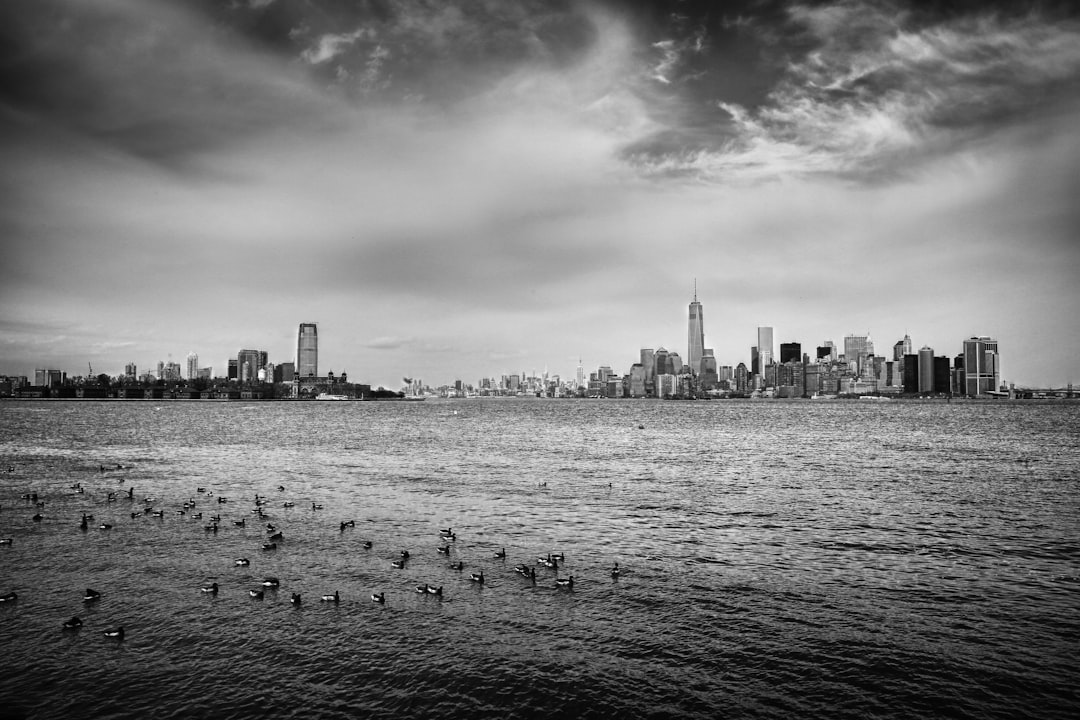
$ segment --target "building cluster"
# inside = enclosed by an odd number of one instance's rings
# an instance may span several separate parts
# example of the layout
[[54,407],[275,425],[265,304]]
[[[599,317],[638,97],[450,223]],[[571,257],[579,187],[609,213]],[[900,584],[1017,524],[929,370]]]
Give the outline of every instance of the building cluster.
[[[644,348],[625,374],[604,365],[586,375],[580,361],[574,379],[547,373],[525,372],[481,379],[476,385],[460,382],[433,388],[406,376],[402,395],[415,397],[530,396],[616,398],[778,397],[785,398],[910,395],[989,397],[1007,394],[1001,383],[998,341],[986,336],[963,339],[961,352],[951,358],[925,346],[916,352],[907,334],[883,354],[877,353],[869,334],[845,336],[842,349],[829,339],[805,351],[800,342],[782,342],[777,349],[772,326],[757,327],[756,343],[749,348],[748,362],[719,366],[713,350],[705,346],[703,307],[695,291],[688,313],[688,341],[685,362],[678,352],[664,348]],[[360,397],[359,386],[348,386],[347,374],[319,373],[317,323],[300,323],[294,359],[274,364],[266,350],[242,349],[228,363],[225,376],[215,378],[210,367],[201,367],[197,353],[187,355],[185,367],[171,361],[158,361],[156,371],[138,375],[135,363],[127,363],[123,378],[90,377],[69,379],[62,370],[36,369],[32,385],[27,377],[0,377],[0,395],[47,396],[51,389],[92,386],[146,387],[185,383],[186,393],[214,390],[220,395],[244,393],[246,397],[308,397],[317,393],[349,391]]]

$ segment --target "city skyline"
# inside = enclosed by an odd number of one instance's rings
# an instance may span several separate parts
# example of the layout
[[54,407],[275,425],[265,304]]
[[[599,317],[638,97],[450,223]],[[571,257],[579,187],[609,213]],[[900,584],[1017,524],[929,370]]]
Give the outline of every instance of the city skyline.
[[772,343],[801,342],[803,349],[868,333],[883,356],[903,337],[953,358],[970,336],[993,336],[1004,352],[1003,379],[1034,388],[1080,383],[1080,335],[1073,326],[1080,313],[1080,185],[1080,20],[1070,3],[984,3],[928,8],[910,3],[627,2],[359,5],[261,0],[189,5],[147,0],[89,4],[66,0],[14,1],[0,6],[0,239],[0,374],[25,375],[42,366],[119,375],[130,361],[142,369],[196,355],[217,376],[244,347],[265,350],[273,360],[296,361],[297,326],[311,319],[319,325],[318,367],[376,386],[399,387],[404,376],[439,384],[527,370],[573,377],[578,365],[628,367],[646,346],[687,353],[686,303],[697,294],[710,311],[703,342],[720,366],[747,362],[759,328],[774,328]]

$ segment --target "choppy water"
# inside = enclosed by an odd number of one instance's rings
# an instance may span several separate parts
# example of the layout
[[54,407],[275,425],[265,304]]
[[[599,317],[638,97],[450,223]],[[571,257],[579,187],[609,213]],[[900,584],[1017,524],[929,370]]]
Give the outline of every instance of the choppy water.
[[[0,412],[0,482],[0,574],[0,594],[17,591],[18,601],[0,604],[0,712],[38,718],[95,717],[587,717],[1072,718],[1078,710],[1080,622],[1080,405],[472,400],[416,403],[4,402]],[[566,555],[557,572],[538,565],[535,585],[512,570],[550,552]],[[247,595],[269,574],[282,584],[257,601]],[[268,521],[284,535],[276,551],[262,551]],[[446,526],[458,532],[448,557],[437,552]],[[204,518],[175,514],[192,497]],[[443,587],[442,597],[414,592],[418,583]],[[255,495],[266,496],[264,521],[253,514]],[[405,570],[390,567],[404,548],[411,553]],[[85,623],[78,632],[60,629],[75,614]],[[126,629],[122,643],[102,636],[117,625]],[[215,512],[222,514],[218,533],[203,530]],[[81,597],[88,586],[103,596],[88,606]],[[95,515],[86,532],[78,526],[83,511]],[[130,515],[148,505],[166,516]],[[385,592],[385,606],[371,602],[372,592]],[[319,602],[336,589],[340,604]],[[216,597],[199,591],[216,580]],[[21,496],[36,492],[43,509]],[[554,583],[573,575],[572,590]],[[468,579],[483,570],[484,586]]]

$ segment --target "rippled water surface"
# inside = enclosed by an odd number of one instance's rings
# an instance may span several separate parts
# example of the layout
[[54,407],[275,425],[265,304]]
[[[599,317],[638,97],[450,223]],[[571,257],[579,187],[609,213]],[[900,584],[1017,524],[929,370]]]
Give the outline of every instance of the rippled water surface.
[[[19,599],[0,604],[0,707],[13,717],[484,717],[1071,718],[1080,710],[1080,404],[549,401],[505,399],[395,403],[266,403],[13,401],[1,403],[0,499],[0,586]],[[268,522],[283,533],[276,550],[263,550]],[[281,580],[260,599],[249,597],[267,575]],[[536,563],[551,552],[566,557],[556,570]],[[445,556],[438,531],[450,527],[457,533]],[[514,573],[518,563],[535,568],[536,582]],[[76,614],[84,623],[79,631],[61,629]],[[83,603],[85,588],[101,591],[99,601]],[[205,530],[215,512],[222,516],[217,533]],[[410,553],[404,569],[391,567],[404,549]],[[122,625],[123,641],[102,635]],[[217,581],[217,596],[199,589]],[[340,603],[319,601],[337,590]]]

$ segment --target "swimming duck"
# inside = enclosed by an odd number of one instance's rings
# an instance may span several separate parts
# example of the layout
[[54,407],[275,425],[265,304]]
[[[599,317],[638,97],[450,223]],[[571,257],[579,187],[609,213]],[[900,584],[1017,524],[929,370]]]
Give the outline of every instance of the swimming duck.
[[501,550],[494,553],[494,557],[501,559],[505,559],[506,555],[505,548],[502,548]]
[[205,493],[206,491],[207,490],[203,487],[197,487],[196,492],[199,493]]
[[0,597],[0,603],[9,602],[15,602],[18,598],[17,593],[11,592]]
[[77,616],[73,616],[72,618],[68,620],[63,623],[63,628],[68,629],[77,629],[81,627],[83,623],[81,619]]
[[401,552],[401,556],[403,559],[407,559],[411,556],[407,550],[402,550]]
[[279,587],[280,583],[278,577],[268,576],[262,581],[262,585],[266,587]]
[[572,588],[574,583],[573,576],[571,576],[565,579],[557,579],[556,583],[558,587],[568,588]]
[[441,546],[437,548],[437,552],[441,554],[444,554],[449,555],[450,551],[450,546],[448,545],[446,546]]
[[202,519],[204,513],[200,512],[196,512],[198,513],[193,513],[191,517],[194,519]]
[[279,490],[277,491],[282,491],[282,493],[285,489],[286,488],[282,485],[279,485],[277,489]]
[[204,530],[207,532],[211,532],[215,533],[218,531],[218,527],[217,523],[212,523],[204,526]]
[[622,571],[619,567],[618,563],[616,562],[613,567],[610,571],[611,577],[616,578],[620,576]]
[[264,591],[260,590],[249,590],[249,596],[254,599],[262,600],[264,597]]
[[160,510],[162,511],[152,511],[151,513],[152,517],[159,518],[163,518],[165,513],[164,514],[164,510]]
[[101,596],[99,592],[93,589],[87,588],[84,593],[83,601],[88,603],[93,602],[99,600]]
[[291,594],[290,602],[294,605],[301,605],[301,597],[300,593],[295,593],[295,592]]
[[286,501],[284,502],[283,503],[283,507],[287,508],[294,507],[295,503],[290,501]]
[[[137,518],[139,514],[138,512],[130,512],[130,517],[133,519]],[[82,529],[86,529],[86,526],[85,521],[82,525]]]
[[266,523],[265,527],[267,534],[272,533],[276,530],[276,526],[272,523]]
[[245,525],[246,520],[244,519],[240,519],[242,520],[234,521],[234,525],[238,527],[244,527]]
[[370,541],[366,541],[362,543],[362,547],[365,549],[371,549],[372,547],[372,542]]
[[321,596],[320,600],[326,602],[340,603],[339,591],[335,590],[334,595],[325,595]]
[[323,509],[323,505],[312,502],[312,510],[318,510]]
[[270,542],[262,544],[262,549],[265,551],[272,551],[277,549],[276,543]]
[[355,527],[355,521],[353,520],[349,520],[351,521],[346,521],[342,523],[342,526]]
[[392,567],[396,569],[404,569],[406,565],[406,560],[403,559],[399,560],[395,560],[391,562]]
[[40,522],[43,518],[43,514],[39,513],[36,513],[31,519],[35,522]]
[[239,558],[235,560],[235,566],[246,566],[250,565],[249,559],[245,558]]
[[208,586],[204,586],[201,588],[201,592],[214,595],[218,594],[219,587],[217,582],[215,582]]
[[458,562],[450,564],[450,569],[458,571],[462,571],[464,566],[462,561],[458,561]]
[[104,636],[110,638],[114,638],[118,640],[124,640],[124,630],[122,626],[114,630],[107,630],[103,632]]
[[385,604],[385,598],[384,593],[374,593],[370,596],[372,601],[380,604]]
[[483,571],[479,573],[472,573],[470,580],[479,584],[484,584],[485,581]]
[[[13,544],[13,538],[0,538],[0,546],[9,546]],[[85,529],[85,523],[82,528]]]
[[276,532],[268,537],[268,541],[279,541],[283,540],[283,534],[280,532]]
[[441,597],[443,593],[443,589],[442,585],[437,588],[428,584],[426,587],[426,593],[434,595]]
[[104,523],[99,526],[101,530],[108,530],[112,529],[113,526],[110,524]]
[[[80,525],[80,529],[84,530],[88,529],[88,518],[84,512]],[[135,513],[132,513],[132,517],[135,517]]]

